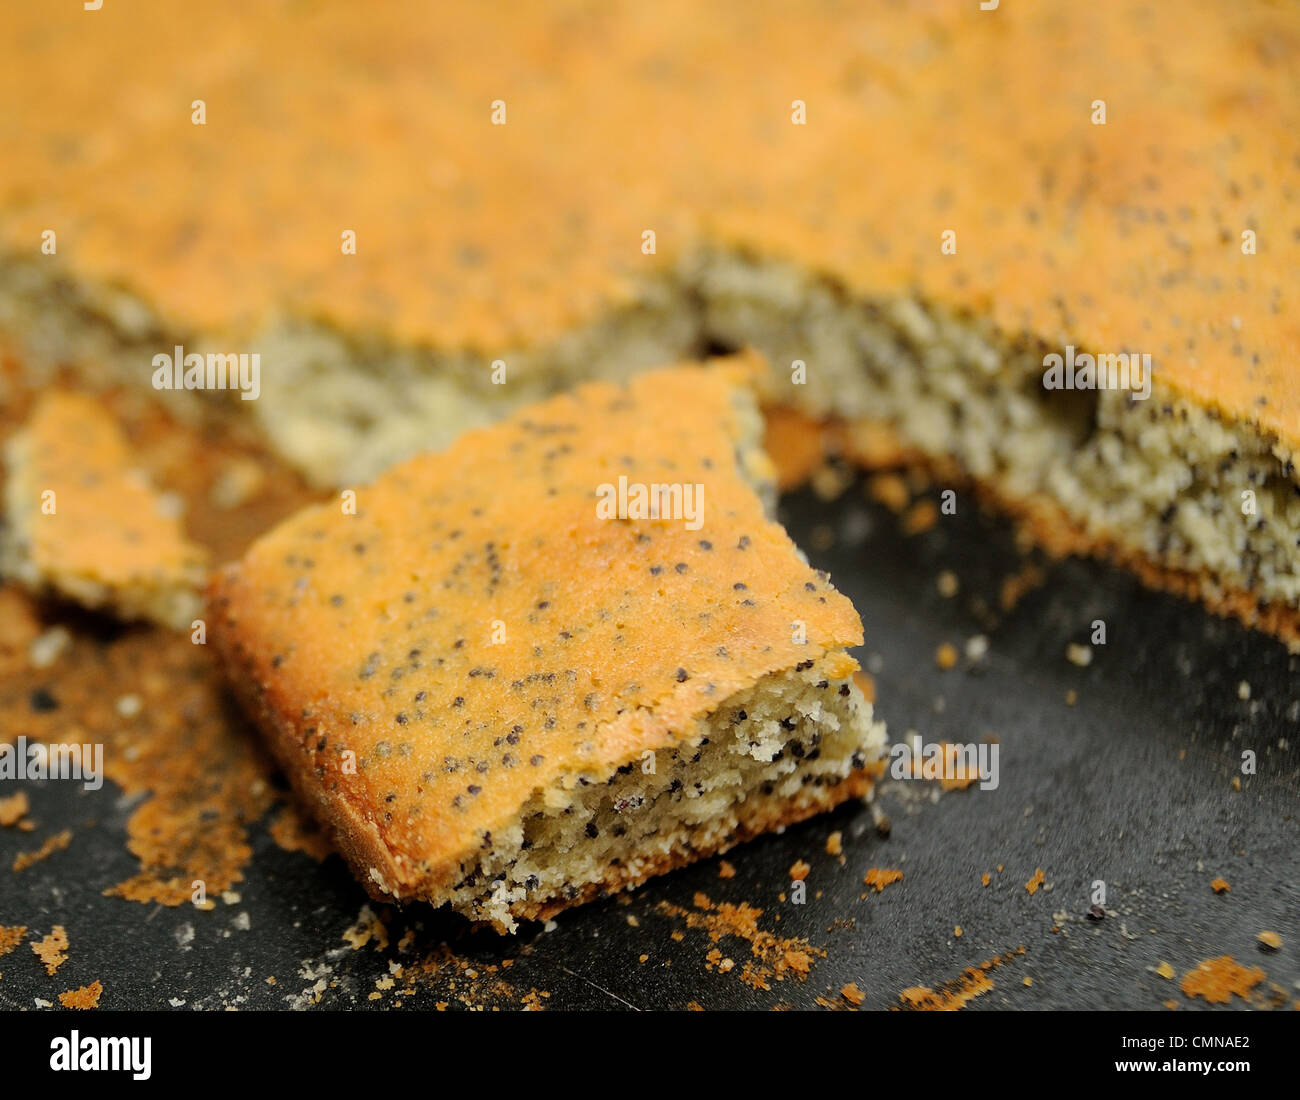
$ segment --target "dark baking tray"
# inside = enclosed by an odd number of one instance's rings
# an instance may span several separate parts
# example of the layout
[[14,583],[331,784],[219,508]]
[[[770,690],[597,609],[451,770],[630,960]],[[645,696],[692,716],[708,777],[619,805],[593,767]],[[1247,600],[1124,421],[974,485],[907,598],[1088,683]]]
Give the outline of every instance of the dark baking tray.
[[[352,950],[341,938],[367,899],[336,857],[320,864],[275,846],[261,823],[238,903],[207,912],[142,905],[101,895],[137,869],[124,844],[128,806],[111,783],[91,794],[68,782],[26,786],[42,824],[76,829],[76,844],[17,875],[0,873],[0,923],[67,927],[73,951],[53,980],[25,944],[0,962],[0,1007],[21,1008],[98,979],[104,1008],[283,1008],[316,1001],[303,993],[324,978],[317,1008],[513,1007],[533,988],[547,1009],[772,1008],[846,1004],[838,990],[851,981],[865,994],[864,1008],[895,1007],[904,988],[944,986],[970,967],[1024,947],[990,972],[994,985],[967,1009],[1200,1007],[1152,969],[1164,960],[1182,974],[1203,959],[1226,954],[1268,972],[1254,998],[1300,999],[1300,887],[1298,881],[1297,661],[1281,645],[1087,560],[1044,563],[1044,583],[1003,612],[999,584],[1025,564],[1006,523],[965,504],[925,534],[911,537],[857,485],[829,504],[804,491],[784,498],[781,514],[795,538],[862,611],[868,641],[858,657],[875,671],[880,714],[895,738],[914,728],[929,741],[999,738],[1001,774],[998,790],[955,790],[933,799],[933,783],[886,782],[878,795],[893,831],[884,838],[859,804],[732,850],[735,878],[721,879],[717,858],[652,881],[621,902],[615,898],[563,914],[549,932],[534,924],[505,940],[423,907],[388,914],[389,948]],[[660,903],[692,909],[696,893],[762,908],[761,927],[825,950],[804,982],[788,979],[759,991],[739,980],[749,943],[688,926]],[[369,999],[393,959],[409,967],[444,943],[455,956],[430,972]],[[990,640],[986,659],[938,670],[935,648],[979,633]],[[1086,641],[1093,619],[1105,620],[1109,638],[1086,669],[1066,661],[1066,644]],[[792,863],[809,863],[807,904],[782,903]],[[905,880],[878,893],[862,884],[868,867],[902,868]],[[0,867],[31,846],[31,835],[0,829]],[[1087,919],[1095,880],[1109,884],[1105,920]],[[935,576],[948,568],[961,578],[956,598],[939,595]],[[1257,773],[1233,787],[1244,749],[1257,753]],[[1282,950],[1266,955],[1255,942],[1264,929],[1284,936]],[[738,965],[728,973],[705,969],[714,946]],[[826,852],[827,836],[842,830],[844,863]],[[1041,866],[1047,885],[1031,897],[1024,885]],[[1219,875],[1232,885],[1220,896],[1209,885]]]

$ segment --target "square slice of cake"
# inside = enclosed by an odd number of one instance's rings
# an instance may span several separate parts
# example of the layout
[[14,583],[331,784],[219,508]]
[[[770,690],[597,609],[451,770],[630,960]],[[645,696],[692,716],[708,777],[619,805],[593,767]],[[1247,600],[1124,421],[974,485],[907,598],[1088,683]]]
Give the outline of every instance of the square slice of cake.
[[286,521],[214,578],[211,588],[212,633],[233,685],[305,801],[374,898],[447,904],[502,931],[608,893],[868,793],[885,735],[851,676],[858,666],[845,649],[863,642],[858,613],[805,559],[768,512],[771,465],[759,447],[761,420],[739,364],[655,370],[625,385],[594,383],[531,407],[499,425],[467,433],[444,452],[421,455]]
[[179,515],[138,466],[122,430],[100,401],[85,394],[49,390],[38,400],[24,428],[11,438],[5,450],[5,524],[0,543],[0,571],[35,593],[55,596],[129,619],[149,619],[184,631],[203,607],[200,592],[207,573],[207,552],[187,538]]

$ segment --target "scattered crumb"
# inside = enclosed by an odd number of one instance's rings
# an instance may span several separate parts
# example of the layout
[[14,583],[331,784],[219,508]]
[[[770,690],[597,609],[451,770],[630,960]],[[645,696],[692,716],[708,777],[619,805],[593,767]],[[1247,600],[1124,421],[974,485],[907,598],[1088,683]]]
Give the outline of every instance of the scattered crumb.
[[982,874],[981,879],[982,886],[987,887],[991,884],[991,875],[986,872]]
[[1204,960],[1194,969],[1185,973],[1179,987],[1187,998],[1201,997],[1210,1003],[1228,1003],[1235,994],[1245,999],[1252,988],[1264,979],[1265,973],[1260,967],[1244,967],[1238,964],[1231,955],[1224,955],[1215,958]]
[[725,879],[733,879],[736,875],[736,869],[729,861],[721,860],[719,868],[719,877]]
[[1249,683],[1244,680],[1238,683],[1237,694],[1239,699],[1245,701],[1251,699],[1251,687]]
[[1027,561],[1018,572],[1005,578],[1000,586],[999,605],[1004,612],[1012,612],[1024,595],[1043,584],[1046,576],[1039,567]]
[[962,926],[958,925],[954,927],[953,933],[954,937],[959,938],[963,935],[963,931]]
[[1033,983],[1032,977],[1027,976],[1023,978],[1022,983],[1025,987],[1031,987]]
[[855,1007],[861,1006],[865,999],[865,995],[858,987],[855,983],[849,983],[841,987],[840,993],[843,998]]
[[937,649],[935,653],[935,663],[941,670],[950,670],[958,663],[958,650],[950,643],[944,642]]
[[1176,974],[1174,967],[1166,961],[1161,961],[1154,970],[1161,977],[1167,980],[1174,978]]
[[49,934],[37,943],[31,944],[32,950],[44,964],[47,974],[52,976],[68,958],[67,951],[69,943],[65,928],[61,925],[56,925]]
[[387,930],[382,920],[371,909],[366,903],[362,907],[355,923],[344,931],[341,938],[351,946],[354,951],[359,950],[373,940],[375,950],[382,951],[386,949],[389,943]]
[[626,917],[627,924],[631,927],[639,927],[639,921],[637,917],[629,913]]
[[1071,688],[1066,691],[1065,698],[1066,705],[1072,707],[1076,705],[1078,697],[1076,689]]
[[649,956],[648,954],[641,954],[638,959],[638,963],[644,964],[648,960]]
[[1262,950],[1273,951],[1279,950],[1283,943],[1283,939],[1276,932],[1268,931],[1262,931],[1256,936]]
[[[726,935],[749,942],[751,958],[741,967],[739,979],[754,990],[771,990],[770,981],[783,981],[790,975],[800,981],[805,980],[817,957],[824,957],[825,953],[802,938],[780,938],[757,926],[763,911],[747,904],[720,903],[715,906],[705,894],[697,893],[694,898],[695,912],[663,901],[656,907],[660,913],[684,919],[689,928],[705,930],[715,945]],[[726,962],[719,949],[717,956],[710,952],[710,962],[725,973],[733,967],[722,968],[721,963]],[[680,932],[674,931],[673,939],[681,939]]]
[[967,639],[964,649],[965,655],[968,660],[974,663],[982,661],[989,651],[989,642],[987,637],[981,633]]
[[807,878],[811,870],[810,865],[803,860],[797,860],[789,869],[789,876],[794,881],[802,881]]
[[869,496],[896,514],[902,513],[907,507],[910,497],[906,483],[902,477],[894,473],[882,473],[873,476],[867,481],[866,489]]
[[538,990],[534,987],[520,1000],[520,1004],[524,1006],[524,1011],[543,1011],[545,1007],[543,1003],[543,999],[549,999],[551,995],[550,992]]
[[20,791],[11,796],[0,798],[0,827],[7,827],[15,824],[28,813],[30,808],[27,793]]
[[1087,667],[1092,663],[1093,653],[1091,646],[1071,642],[1066,648],[1066,657],[1070,662],[1078,667]]
[[0,926],[0,956],[4,956],[15,950],[25,937],[27,930],[26,926]]
[[840,856],[843,850],[842,845],[843,835],[841,831],[834,831],[827,837],[825,849],[828,854],[834,856]]
[[97,980],[89,985],[59,994],[58,999],[65,1008],[81,1010],[96,1009],[103,990],[101,982]]
[[864,883],[875,888],[878,893],[883,891],[887,886],[903,880],[904,875],[901,869],[892,869],[870,868],[864,876]]
[[1025,885],[1026,890],[1031,895],[1035,895],[1040,886],[1044,885],[1045,879],[1044,873],[1041,867],[1036,869],[1035,873]]
[[944,570],[938,576],[936,583],[939,594],[945,598],[952,598],[956,596],[959,590],[959,582],[957,576],[951,570]]
[[1217,894],[1222,894],[1230,891],[1231,888],[1229,883],[1221,877],[1216,877],[1210,884],[1213,891]]
[[994,988],[994,983],[988,972],[1014,957],[1024,954],[1026,948],[1022,946],[1017,949],[983,962],[979,966],[966,968],[959,977],[940,986],[938,990],[923,986],[910,987],[899,994],[899,1009],[918,1011],[955,1011],[961,1009],[971,1000]]
[[1172,1011],[1178,1009],[1178,1003],[1174,1000],[1170,999],[1163,1002],[1164,1007]]
[[939,512],[935,502],[927,498],[918,501],[907,510],[902,519],[901,526],[904,534],[911,536],[929,531],[938,523]]
[[46,858],[55,852],[67,848],[72,838],[72,830],[64,830],[47,839],[38,850],[33,852],[19,853],[13,861],[12,870],[16,872],[20,872],[30,866]]
[[853,476],[848,472],[847,468],[837,464],[823,463],[814,470],[809,480],[810,486],[820,501],[829,502],[838,499],[849,487],[853,481]]
[[1241,780],[1239,776],[1234,776],[1232,782],[1233,790],[1239,792],[1242,788]]

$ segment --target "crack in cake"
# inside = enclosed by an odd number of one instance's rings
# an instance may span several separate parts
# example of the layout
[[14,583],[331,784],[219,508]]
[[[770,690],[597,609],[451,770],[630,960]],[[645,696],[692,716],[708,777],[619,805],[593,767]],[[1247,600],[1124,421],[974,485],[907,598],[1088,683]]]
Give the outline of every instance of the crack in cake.
[[[247,710],[254,716],[305,804],[328,826],[338,849],[374,898],[444,904],[502,931],[605,894],[868,793],[886,740],[852,677],[858,666],[845,649],[862,643],[861,623],[851,604],[809,565],[768,511],[772,468],[759,443],[763,423],[748,387],[752,362],[645,372],[627,384],[595,383],[521,411],[497,426],[467,432],[443,453],[421,454],[335,501],[308,508],[270,532],[211,582],[211,637]],[[693,489],[695,515],[682,515],[687,493],[661,493],[658,519],[639,517],[628,486]]]

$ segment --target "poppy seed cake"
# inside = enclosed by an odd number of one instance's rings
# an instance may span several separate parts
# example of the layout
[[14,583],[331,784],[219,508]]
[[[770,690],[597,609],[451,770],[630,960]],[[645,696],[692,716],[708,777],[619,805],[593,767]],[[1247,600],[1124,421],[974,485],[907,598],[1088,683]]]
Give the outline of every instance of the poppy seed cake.
[[[260,353],[261,397],[168,392],[168,401],[231,400],[316,485],[344,486],[584,380],[619,377],[712,348],[755,346],[774,364],[763,399],[820,418],[883,424],[913,453],[951,465],[1021,516],[1046,547],[1112,556],[1144,576],[1300,646],[1300,331],[1290,299],[1300,258],[1294,212],[1300,167],[1300,41],[1294,4],[1097,0],[1092,4],[804,3],[797,15],[773,0],[713,5],[559,0],[527,10],[494,0],[431,11],[417,0],[309,6],[277,0],[237,8],[140,0],[102,16],[64,5],[11,4],[0,37],[15,62],[0,69],[0,129],[8,158],[0,186],[0,325],[36,376],[62,363],[80,364],[89,381],[149,384],[152,357],[179,344],[212,354]],[[1151,356],[1150,392],[1044,385],[1045,358],[1070,348],[1090,357]]]
[[[255,717],[305,803],[327,826],[358,877],[375,898],[444,903],[501,931],[618,889],[868,792],[885,735],[851,676],[858,665],[844,650],[863,641],[858,615],[765,513],[771,466],[757,445],[762,423],[739,364],[646,372],[627,384],[593,383],[520,412],[499,425],[466,433],[445,452],[416,456],[347,499],[305,510],[265,536],[211,583],[212,636],[246,708]],[[665,488],[656,519],[637,511],[638,487]]]

